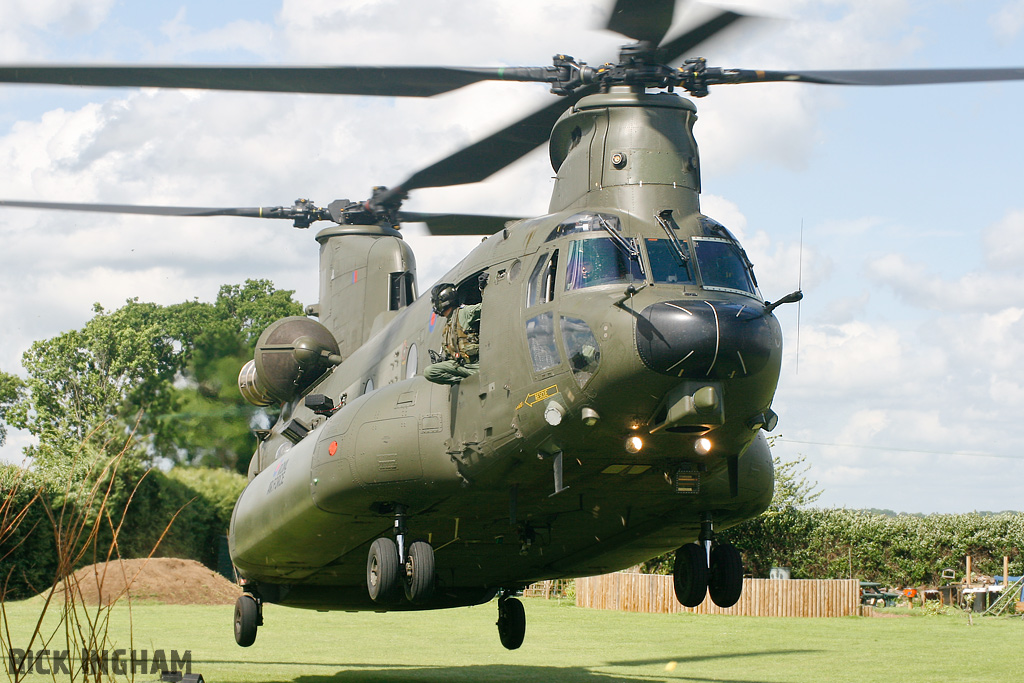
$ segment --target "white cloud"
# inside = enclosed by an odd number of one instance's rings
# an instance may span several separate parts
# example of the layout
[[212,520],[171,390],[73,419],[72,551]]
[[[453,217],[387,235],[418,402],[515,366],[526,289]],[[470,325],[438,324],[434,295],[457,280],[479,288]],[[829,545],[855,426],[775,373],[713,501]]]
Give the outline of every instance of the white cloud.
[[[1024,467],[1006,459],[1007,475],[989,480],[973,473],[951,482],[942,467],[972,468],[976,459],[877,449],[986,450],[1007,458],[1018,451],[1012,429],[1024,408],[1021,376],[1024,221],[1015,187],[1000,185],[1020,177],[1014,86],[943,91],[892,137],[888,122],[900,114],[900,94],[782,84],[717,89],[699,105],[698,137],[705,174],[704,210],[740,235],[756,267],[763,294],[772,300],[796,288],[800,268],[799,225],[808,216],[802,261],[804,292],[799,374],[794,374],[796,306],[776,311],[785,326],[787,356],[775,405],[785,435],[813,442],[863,444],[871,450],[803,445],[826,492],[825,503],[914,509],[988,507],[988,500],[1019,500],[1003,480],[1022,480]],[[4,86],[2,94],[10,125],[0,130],[0,187],[4,198],[216,206],[286,205],[299,196],[324,204],[336,198],[365,199],[374,184],[391,184],[551,100],[541,85],[480,84],[441,97],[403,100],[169,91],[46,90]],[[118,40],[126,61],[237,61],[486,65],[544,65],[557,50],[594,63],[614,55],[623,38],[597,30],[607,3],[594,1],[397,3],[285,0],[276,14],[238,16],[204,23],[194,10],[126,28],[132,38],[111,34],[110,21],[127,21],[110,2],[4,4],[0,33],[0,60],[48,60],[55,50],[37,35],[77,21],[97,42],[64,40],[60,53],[84,62],[109,40]],[[12,371],[29,342],[85,323],[93,300],[113,308],[132,295],[166,304],[193,296],[212,300],[220,284],[267,276],[311,304],[318,297],[314,232],[294,230],[285,222],[220,219],[202,221],[3,210],[0,214],[0,369]],[[951,65],[928,62],[926,48],[943,45],[962,28],[909,2],[793,0],[744,4],[794,19],[754,24],[697,51],[723,67],[827,69]],[[406,205],[411,210],[537,215],[547,210],[552,174],[543,149],[479,186],[416,191]],[[476,243],[476,239],[426,239],[410,226],[407,235],[416,252],[422,293]],[[957,131],[972,125],[970,145],[930,129],[955,102]],[[979,158],[986,129],[1003,130],[996,154]],[[943,181],[919,188],[918,174],[943,168]],[[950,22],[974,22],[973,12],[956,3]],[[951,200],[965,195],[974,202],[969,212],[956,214]],[[1004,117],[974,127],[978,111]],[[935,91],[907,89],[907,99]],[[917,133],[929,142],[911,148]]]
[[1024,265],[1024,209],[1017,209],[1009,212],[1000,220],[984,231],[985,260],[992,268],[1020,270]]
[[997,12],[990,17],[989,22],[995,35],[1000,39],[1009,40],[1018,37],[1024,27],[1024,0],[1013,0],[1003,4]]
[[868,263],[869,275],[892,288],[899,297],[916,306],[937,309],[971,309],[994,310],[1020,301],[1020,292],[1024,291],[1024,269],[1018,269],[1014,272],[968,272],[955,279],[944,279],[923,264],[912,262],[901,254],[889,254]]

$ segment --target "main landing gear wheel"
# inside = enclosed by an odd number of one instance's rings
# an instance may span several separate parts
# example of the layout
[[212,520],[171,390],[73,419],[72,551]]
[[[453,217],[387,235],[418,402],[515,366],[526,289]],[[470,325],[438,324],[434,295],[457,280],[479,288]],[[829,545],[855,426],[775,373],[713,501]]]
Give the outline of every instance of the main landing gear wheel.
[[525,636],[526,624],[525,610],[521,602],[517,598],[511,597],[506,598],[501,597],[498,603],[498,618],[497,624],[501,644],[507,649],[511,650],[518,649],[522,644]]
[[244,594],[236,600],[234,615],[234,636],[238,645],[244,647],[250,646],[254,643],[260,621],[260,609],[256,598],[248,594]]
[[711,552],[710,579],[708,585],[708,591],[713,602],[720,607],[727,608],[736,604],[742,592],[743,584],[743,568],[741,554],[734,546],[728,543],[721,543],[714,547]]
[[676,552],[673,570],[674,589],[678,601],[686,607],[696,607],[702,603],[708,590],[708,571],[706,551],[703,547],[694,543],[681,546]]
[[414,541],[409,547],[406,553],[404,569],[406,578],[405,585],[405,596],[411,603],[421,603],[427,601],[433,594],[435,582],[435,571],[434,552],[432,547],[429,543],[422,541]]
[[393,597],[398,583],[399,569],[399,560],[397,548],[394,541],[389,538],[382,537],[375,540],[371,546],[367,561],[366,580],[369,596],[375,603],[389,603]]

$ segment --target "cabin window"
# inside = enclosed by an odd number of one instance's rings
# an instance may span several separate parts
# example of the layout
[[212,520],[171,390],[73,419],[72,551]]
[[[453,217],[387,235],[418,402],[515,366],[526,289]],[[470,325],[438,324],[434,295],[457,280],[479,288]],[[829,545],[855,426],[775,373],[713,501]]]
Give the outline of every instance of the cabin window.
[[415,292],[414,277],[411,272],[390,273],[389,304],[389,310],[399,310],[411,304],[415,299]]
[[557,347],[555,342],[553,313],[548,312],[527,320],[526,328],[528,345],[535,372],[541,372],[557,366],[560,362]]
[[547,303],[553,301],[555,293],[555,280],[557,272],[558,250],[556,249],[548,255],[542,256],[535,267],[530,280],[527,299],[527,307]]
[[418,353],[417,346],[414,342],[409,348],[406,360],[406,380],[416,376],[418,368]]
[[601,285],[641,281],[645,279],[643,271],[638,255],[634,256],[627,252],[625,247],[608,238],[574,240],[570,244],[567,266],[565,290],[569,290]]
[[578,384],[581,388],[585,386],[597,370],[600,360],[600,351],[597,341],[589,327],[583,320],[562,316],[560,321],[563,343],[570,367]]
[[757,296],[756,287],[746,260],[734,242],[723,238],[696,237],[694,241],[694,249],[698,268],[703,286],[708,289],[735,291]]
[[652,278],[655,283],[681,284],[695,284],[696,282],[690,257],[689,244],[683,240],[679,242],[683,258],[669,239],[647,238],[645,242],[647,249]]

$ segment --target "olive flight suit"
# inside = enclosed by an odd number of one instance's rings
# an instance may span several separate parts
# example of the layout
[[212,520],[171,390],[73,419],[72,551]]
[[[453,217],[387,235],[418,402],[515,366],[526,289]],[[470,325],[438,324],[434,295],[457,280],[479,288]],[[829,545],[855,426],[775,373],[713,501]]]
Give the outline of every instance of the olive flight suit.
[[449,359],[432,364],[425,369],[424,376],[428,381],[440,384],[455,384],[479,371],[479,331],[481,304],[474,304],[460,307],[450,314],[445,324],[443,336],[443,348]]

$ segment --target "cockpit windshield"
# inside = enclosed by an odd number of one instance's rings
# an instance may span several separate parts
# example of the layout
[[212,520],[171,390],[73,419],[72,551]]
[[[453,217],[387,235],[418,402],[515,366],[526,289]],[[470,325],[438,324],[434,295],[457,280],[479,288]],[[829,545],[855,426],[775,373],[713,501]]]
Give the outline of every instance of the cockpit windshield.
[[656,238],[649,238],[645,240],[652,274],[652,278],[655,283],[686,284],[696,284],[688,243],[680,240],[678,252],[670,239]]
[[608,230],[621,231],[619,219],[616,215],[586,212],[575,214],[564,220],[551,231],[545,241],[551,241],[558,238],[578,233]]
[[703,285],[706,289],[718,289],[742,292],[754,296],[758,296],[754,282],[746,261],[736,244],[729,239],[709,237],[695,237],[693,241],[696,259]]
[[566,291],[600,285],[641,281],[646,279],[638,256],[632,256],[611,238],[593,238],[570,241],[565,284]]

